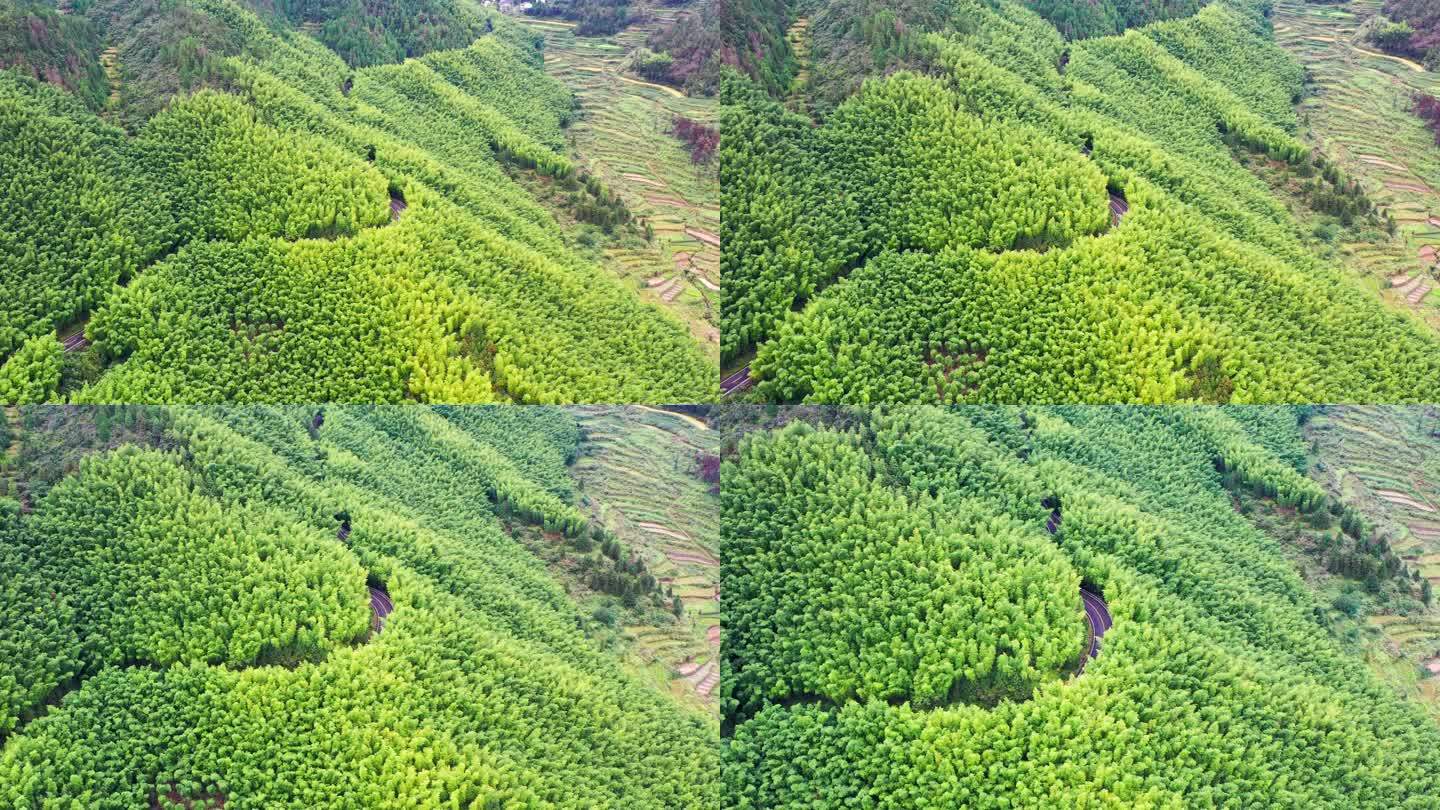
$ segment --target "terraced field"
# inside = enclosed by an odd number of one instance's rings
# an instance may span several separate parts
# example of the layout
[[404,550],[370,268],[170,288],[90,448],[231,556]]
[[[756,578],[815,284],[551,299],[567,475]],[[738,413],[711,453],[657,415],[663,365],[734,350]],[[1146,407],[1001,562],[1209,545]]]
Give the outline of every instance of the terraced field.
[[1332,409],[1311,421],[1308,431],[1326,468],[1316,475],[1348,503],[1359,506],[1380,524],[1394,524],[1393,548],[1436,585],[1440,585],[1440,438],[1428,432],[1440,427],[1440,415],[1435,408],[1395,408],[1348,406]]
[[[1311,474],[1346,503],[1361,510],[1391,541],[1392,549],[1440,591],[1440,408],[1429,406],[1407,408],[1346,406],[1330,408],[1310,421],[1305,429],[1319,459]],[[1405,616],[1379,615],[1370,617],[1369,625],[1379,631],[1382,643],[1368,652],[1373,667],[1383,672],[1389,668],[1392,683],[1410,683],[1440,717],[1440,678],[1419,678],[1423,667],[1433,664],[1440,675],[1440,607]]]
[[808,32],[809,21],[807,17],[798,17],[786,32],[786,38],[791,51],[800,67],[792,80],[786,102],[795,112],[805,114],[807,110],[805,98],[810,71]]
[[654,240],[642,247],[609,247],[607,267],[640,289],[642,297],[670,310],[687,323],[712,356],[719,358],[719,186],[714,165],[694,165],[687,150],[670,132],[675,115],[713,124],[719,116],[715,98],[690,98],[673,88],[643,81],[624,69],[630,52],[643,44],[653,29],[675,18],[677,9],[658,7],[645,10],[652,20],[610,37],[575,37],[573,22],[517,17],[546,36],[546,71],[576,92],[582,105],[579,119],[567,129],[574,160],[622,198],[630,211],[653,226]]
[[1315,4],[1299,0],[1277,0],[1273,17],[1277,41],[1298,58],[1311,74],[1314,92],[1303,100],[1299,112],[1309,128],[1308,139],[1361,183],[1377,204],[1392,211],[1399,225],[1396,239],[1343,244],[1347,263],[1369,279],[1376,289],[1398,307],[1414,310],[1431,323],[1440,327],[1440,272],[1436,268],[1436,252],[1440,244],[1440,147],[1408,108],[1410,95],[1417,90],[1440,96],[1440,76],[1419,69],[1414,63],[1374,51],[1355,36],[1360,23],[1380,10],[1381,0],[1352,0],[1344,5]]
[[3,452],[0,456],[0,497],[10,497],[18,500],[22,498],[21,481],[15,470],[20,448],[20,431],[21,427],[19,409],[14,406],[6,406],[0,416],[4,423],[0,428],[0,437],[7,437],[6,441],[0,443],[4,445]]
[[683,620],[671,626],[632,626],[625,629],[641,668],[667,683],[672,694],[712,710],[718,693],[719,612],[717,542],[719,534],[718,498],[698,475],[697,456],[719,453],[719,437],[693,417],[646,407],[615,408],[594,406],[575,409],[584,435],[572,472],[584,508],[645,559],[648,570],[684,602]]

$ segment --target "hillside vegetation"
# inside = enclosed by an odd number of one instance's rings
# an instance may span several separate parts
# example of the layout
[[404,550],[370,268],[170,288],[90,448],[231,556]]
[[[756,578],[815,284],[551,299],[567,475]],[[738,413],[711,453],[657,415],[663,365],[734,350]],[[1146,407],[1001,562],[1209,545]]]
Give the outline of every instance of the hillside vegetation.
[[[1183,18],[1069,43],[1052,24],[1010,0],[967,0],[938,9],[915,28],[881,21],[867,28],[838,6],[819,8],[806,28],[814,68],[787,108],[759,84],[733,73],[724,81],[721,149],[723,233],[722,363],[753,356],[760,399],[832,402],[1273,402],[1417,400],[1440,385],[1440,343],[1433,330],[1395,311],[1313,251],[1288,207],[1247,164],[1266,164],[1303,189],[1308,204],[1360,227],[1384,228],[1386,218],[1353,182],[1299,139],[1293,106],[1302,93],[1302,71],[1273,41],[1264,5],[1244,0],[1214,2]],[[877,69],[909,68],[859,83]],[[824,32],[846,24],[849,40]]]
[[[727,603],[722,718],[726,800],[729,807],[1260,807],[1428,808],[1440,787],[1440,730],[1420,706],[1389,690],[1338,638],[1337,615],[1296,572],[1286,542],[1251,521],[1259,507],[1304,523],[1358,565],[1399,561],[1365,519],[1308,477],[1302,411],[1252,408],[908,408],[889,410],[735,409],[729,421],[740,437],[722,470],[722,585]],[[1387,590],[1419,587],[1404,566],[1385,574]],[[1112,623],[1097,627],[1089,608],[1102,597]]]
[[1398,308],[1413,312],[1434,327],[1440,327],[1440,296],[1433,294],[1440,281],[1435,248],[1440,245],[1440,219],[1434,216],[1435,187],[1440,184],[1440,157],[1431,123],[1421,118],[1426,98],[1440,94],[1440,76],[1407,59],[1378,51],[1365,35],[1381,9],[1380,0],[1352,0],[1340,5],[1307,3],[1302,0],[1278,0],[1273,16],[1277,42],[1295,57],[1307,71],[1306,93],[1299,109],[1306,142],[1325,152],[1345,174],[1362,184],[1368,196],[1386,208],[1396,225],[1388,238],[1376,238],[1371,234],[1340,231],[1333,247],[1338,259]]
[[[0,400],[68,397],[77,401],[356,401],[526,402],[706,400],[715,389],[715,367],[682,324],[648,304],[583,256],[521,181],[542,179],[577,196],[609,194],[566,156],[563,128],[574,114],[572,94],[542,71],[540,41],[497,13],[475,10],[486,22],[465,47],[355,70],[309,35],[263,19],[230,0],[184,0],[173,15],[142,0],[88,10],[118,46],[118,88],[99,117],[77,97],[14,72],[0,73],[0,176],[5,177],[4,292],[0,299]],[[56,333],[79,329],[92,345],[62,357]]]
[[671,615],[637,615],[615,630],[640,673],[681,699],[702,707],[713,715],[718,694],[721,606],[718,590],[719,565],[718,554],[718,433],[688,415],[644,407],[617,408],[586,406],[575,410],[583,436],[573,468],[579,498],[593,522],[604,526],[642,558],[667,599]]
[[544,36],[545,72],[576,92],[576,119],[564,130],[571,159],[632,217],[632,227],[603,229],[556,184],[542,184],[561,222],[573,222],[578,242],[589,245],[602,267],[639,292],[641,298],[678,317],[701,346],[712,369],[719,364],[719,186],[714,154],[718,141],[714,126],[719,113],[718,101],[692,85],[684,92],[669,85],[676,80],[667,70],[682,63],[647,48],[660,33],[692,28],[706,11],[702,4],[646,8],[645,19],[612,36],[578,36],[575,25],[549,19],[519,18],[526,27]]
[[1440,7],[1426,0],[1385,0],[1382,10],[1385,16],[1378,19],[1371,29],[1370,36],[1374,42],[1387,51],[1421,59],[1431,70],[1440,65]]
[[1338,566],[1328,560],[1323,574],[1314,575],[1322,592],[1344,617],[1342,635],[1389,684],[1427,705],[1434,717],[1440,718],[1440,609],[1436,595],[1440,580],[1440,410],[1432,406],[1393,407],[1335,406],[1322,408],[1304,430],[1315,451],[1310,476],[1364,516],[1422,586],[1418,599],[1397,598],[1388,587],[1376,587],[1374,580],[1356,582],[1331,574]]
[[52,4],[19,0],[7,0],[0,4],[0,68],[12,68],[18,73],[62,87],[74,94],[92,109],[101,109],[108,94],[107,78],[100,61],[100,37],[96,26],[84,18],[60,14]]
[[718,801],[714,720],[633,677],[592,639],[596,625],[510,532],[535,529],[578,541],[618,542],[578,510],[566,468],[581,438],[573,417],[560,409],[290,408],[173,409],[31,407],[14,415],[20,449],[6,461],[20,478],[18,498],[0,497],[0,799],[4,806],[312,808],[344,800],[367,807],[711,807]]

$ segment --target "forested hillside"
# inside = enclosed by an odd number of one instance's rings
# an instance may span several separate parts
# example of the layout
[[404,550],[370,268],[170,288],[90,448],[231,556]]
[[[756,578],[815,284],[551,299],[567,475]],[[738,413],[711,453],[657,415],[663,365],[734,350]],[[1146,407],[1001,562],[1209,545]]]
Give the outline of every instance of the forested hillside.
[[1304,550],[1271,530],[1282,517],[1328,544],[1316,553],[1340,560],[1337,576],[1365,592],[1361,571],[1378,571],[1377,588],[1419,600],[1421,584],[1367,519],[1308,477],[1302,410],[1239,408],[908,408],[890,410],[732,409],[722,480],[722,581],[726,602],[722,727],[727,807],[780,807],[1429,807],[1440,790],[1440,730],[1421,706],[1392,691],[1346,647],[1343,605],[1322,601],[1290,559]]
[[748,365],[760,398],[785,401],[1134,402],[1394,401],[1424,399],[1440,385],[1440,342],[1433,330],[1391,309],[1320,250],[1271,183],[1287,185],[1314,216],[1381,233],[1395,224],[1346,174],[1300,139],[1293,106],[1302,94],[1302,69],[1273,43],[1267,5],[1249,0],[1221,0],[1181,18],[1074,42],[1023,5],[1007,0],[973,0],[942,6],[918,4],[906,22],[882,9],[862,25],[849,1],[816,9],[803,31],[811,56],[808,77],[780,93],[733,73],[724,82],[721,159],[724,293],[722,363]]
[[573,94],[542,73],[542,42],[495,11],[463,6],[481,23],[460,42],[425,25],[396,58],[429,50],[421,58],[355,69],[307,33],[228,0],[185,0],[173,7],[144,0],[104,0],[59,16],[96,28],[112,87],[103,103],[33,79],[29,69],[0,73],[0,171],[4,179],[3,290],[0,311],[0,400],[153,401],[697,401],[713,397],[716,368],[685,327],[606,274],[571,241],[528,188],[544,182],[586,205],[614,196],[566,156],[564,130],[573,115]]
[[670,84],[683,88],[692,95],[713,95],[717,92],[722,61],[721,12],[729,12],[729,4],[722,8],[718,0],[698,0],[686,7],[672,21],[664,22],[648,35],[646,47],[663,56],[664,64],[657,66],[656,76]]
[[246,0],[247,5],[261,14],[274,13],[286,22],[300,26],[336,52],[350,65],[361,66],[400,61],[436,50],[463,48],[480,36],[493,30],[489,15],[479,11],[480,5],[457,0],[278,0]]
[[[536,530],[570,546],[573,561],[619,568],[632,551],[579,510],[567,468],[582,438],[572,414],[560,409],[379,407],[175,409],[29,407],[11,415],[18,443],[5,456],[7,497],[0,498],[0,803],[6,806],[316,808],[342,802],[369,807],[713,807],[718,800],[715,720],[636,678],[596,641],[602,623],[583,612],[516,536]],[[669,605],[653,586],[637,599],[666,612]]]
[[785,32],[794,10],[786,0],[734,0],[726,3],[719,20],[722,40],[720,57],[724,64],[736,67],[772,93],[783,91],[790,81],[795,69],[793,55],[785,40]]
[[84,18],[60,14],[53,5],[38,1],[8,0],[0,5],[0,68],[12,68],[18,73],[60,86],[73,93],[92,109],[98,109],[104,104],[108,91],[106,75],[100,61],[100,42],[96,26]]

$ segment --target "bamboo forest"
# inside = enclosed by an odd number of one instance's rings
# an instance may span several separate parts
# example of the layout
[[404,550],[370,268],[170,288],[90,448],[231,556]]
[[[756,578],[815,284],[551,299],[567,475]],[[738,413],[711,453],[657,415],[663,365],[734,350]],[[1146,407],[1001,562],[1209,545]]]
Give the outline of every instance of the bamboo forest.
[[[86,406],[11,407],[0,430],[0,808],[40,808],[696,808],[715,807],[719,796],[715,684],[718,497],[710,481],[718,467],[718,438],[695,415],[631,408],[350,406]],[[648,467],[635,468],[628,448],[649,450]]]
[[1425,401],[1440,390],[1440,314],[1434,294],[1440,225],[1434,211],[1437,151],[1424,119],[1434,107],[1431,76],[1366,47],[1363,39],[1379,1],[1055,2],[1051,0],[805,0],[739,4],[742,29],[729,43],[743,52],[722,79],[723,390],[751,401],[836,403],[1269,403]]
[[1440,795],[1440,614],[1431,591],[1440,544],[1440,407],[1160,407],[1000,406],[763,407],[734,405],[722,415],[721,583],[726,598],[721,707],[725,807],[1010,808],[1429,808]]
[[[545,30],[525,17],[467,0],[263,3],[229,0],[4,0],[0,5],[0,135],[0,402],[149,403],[320,402],[700,402],[716,396],[718,334],[704,316],[719,283],[678,257],[703,251],[719,225],[674,221],[648,207],[603,160],[603,144],[576,151],[572,129],[606,109],[548,71]],[[699,218],[713,200],[714,166],[692,164],[667,108],[642,129],[652,156],[676,165]],[[651,295],[643,280],[675,275],[675,296]],[[690,99],[670,86],[646,85],[646,93],[685,103]],[[709,108],[703,97],[686,110],[698,126]]]

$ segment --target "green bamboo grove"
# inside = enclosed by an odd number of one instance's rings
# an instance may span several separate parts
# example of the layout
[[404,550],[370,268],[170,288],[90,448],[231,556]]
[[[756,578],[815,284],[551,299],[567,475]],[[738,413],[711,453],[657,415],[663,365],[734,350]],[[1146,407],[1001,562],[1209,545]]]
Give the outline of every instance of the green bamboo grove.
[[[802,415],[783,428],[747,432],[723,467],[722,582],[727,602],[722,757],[727,807],[963,807],[1431,807],[1440,788],[1440,733],[1420,708],[1395,695],[1330,634],[1325,611],[1274,540],[1232,506],[1238,488],[1309,517],[1335,513],[1338,506],[1303,471],[1306,447],[1294,409],[908,407]],[[1103,596],[1114,619],[1095,657],[1082,661],[1086,632],[1079,596],[1081,586]]]
[[1296,218],[1236,156],[1259,156],[1306,177],[1316,158],[1297,137],[1293,103],[1302,90],[1301,69],[1274,43],[1262,4],[1236,0],[1212,3],[1188,18],[1157,22],[1122,34],[1068,42],[1046,21],[1009,0],[972,0],[935,33],[916,34],[922,71],[872,78],[814,125],[735,72],[724,81],[721,158],[725,291],[721,350],[727,362],[755,354],[750,369],[765,400],[825,402],[1383,402],[1422,400],[1440,384],[1440,353],[1432,330],[1394,310],[1305,247]]
[[[354,70],[317,41],[285,27],[272,27],[232,0],[186,0],[186,10],[245,46],[212,58],[214,75],[126,132],[61,90],[13,72],[0,72],[0,174],[4,189],[3,288],[0,293],[0,397],[9,402],[66,398],[78,402],[468,402],[703,401],[714,396],[716,371],[681,323],[646,303],[568,244],[558,224],[514,175],[526,172],[541,182],[576,182],[577,171],[566,156],[563,130],[575,113],[571,92],[542,73],[540,40],[494,12],[472,45]],[[54,347],[56,330],[84,329],[94,371],[75,371]]]
[[[450,808],[711,807],[718,802],[716,722],[637,679],[580,629],[585,619],[541,563],[503,528],[530,522],[569,535],[590,530],[569,492],[557,485],[580,437],[573,418],[561,410],[511,415],[412,408],[232,408],[158,410],[155,429],[137,443],[92,453],[51,485],[33,487],[24,502],[0,500],[0,806],[317,808],[343,797],[357,806]],[[22,437],[88,416],[22,409]],[[368,588],[383,588],[395,608],[376,629]]]

